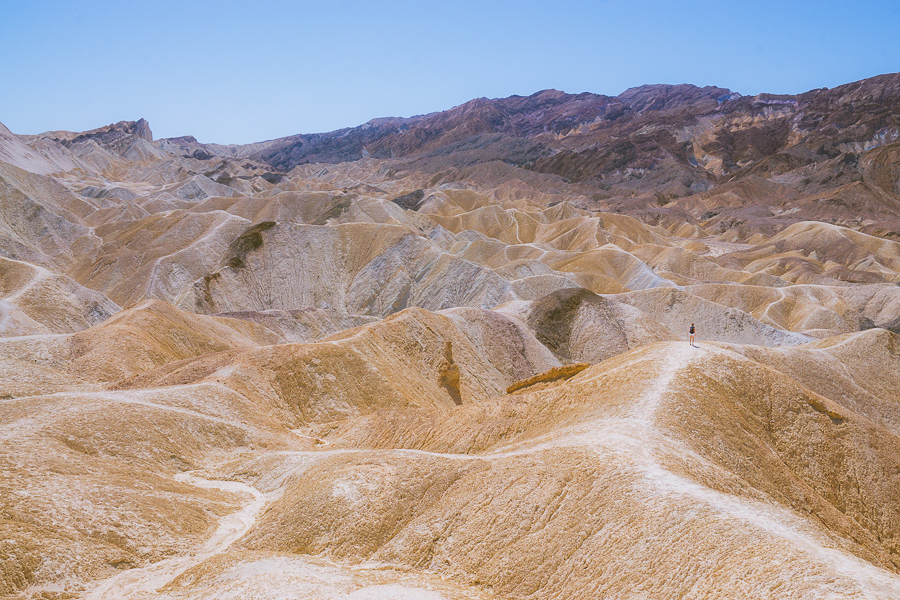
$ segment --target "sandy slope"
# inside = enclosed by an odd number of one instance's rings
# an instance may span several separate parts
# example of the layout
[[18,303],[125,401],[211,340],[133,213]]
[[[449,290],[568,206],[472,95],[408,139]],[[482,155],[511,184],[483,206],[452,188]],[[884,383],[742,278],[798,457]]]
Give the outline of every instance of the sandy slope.
[[253,525],[266,502],[265,496],[253,488],[239,482],[221,481],[213,481],[193,476],[189,473],[182,473],[175,476],[176,481],[181,481],[204,488],[224,490],[232,493],[249,495],[253,498],[242,509],[221,518],[213,535],[198,549],[185,556],[161,561],[144,568],[128,570],[107,580],[96,589],[85,596],[89,600],[122,599],[133,599],[155,597],[157,591],[188,569],[227,550],[232,543],[243,536]]

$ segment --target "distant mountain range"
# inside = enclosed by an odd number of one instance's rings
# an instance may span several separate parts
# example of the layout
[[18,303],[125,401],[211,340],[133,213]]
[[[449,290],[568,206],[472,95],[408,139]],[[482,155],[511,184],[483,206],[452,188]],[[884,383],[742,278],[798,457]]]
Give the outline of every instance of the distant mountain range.
[[254,144],[236,145],[200,144],[191,136],[159,140],[160,147],[194,156],[216,155],[257,160],[285,172],[300,164],[354,161],[368,157],[383,159],[416,157],[422,159],[444,157],[456,167],[498,159],[533,171],[559,175],[573,182],[586,182],[606,188],[625,184],[640,188],[670,184],[671,195],[684,195],[749,175],[790,177],[793,172],[802,187],[816,184],[798,171],[811,164],[827,164],[849,180],[860,152],[900,140],[900,74],[886,74],[831,89],[823,88],[796,95],[743,96],[726,88],[686,85],[646,85],[628,90],[615,97],[586,93],[572,95],[549,89],[527,97],[514,96],[502,99],[479,98],[449,110],[416,117],[375,119],[359,126],[326,133],[300,134]]

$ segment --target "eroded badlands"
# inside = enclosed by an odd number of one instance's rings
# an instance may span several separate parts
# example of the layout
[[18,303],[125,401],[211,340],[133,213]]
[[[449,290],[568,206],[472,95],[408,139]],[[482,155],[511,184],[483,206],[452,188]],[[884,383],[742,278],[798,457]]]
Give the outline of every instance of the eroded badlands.
[[[808,97],[777,112],[734,99],[711,102],[722,90],[638,89],[593,112],[558,93],[494,103],[511,115],[507,129],[465,137],[460,122],[480,123],[481,101],[419,120],[384,120],[341,137],[295,138],[244,147],[201,144],[192,138],[154,140],[146,121],[120,123],[89,132],[18,135],[0,129],[0,596],[9,598],[168,599],[747,598],[900,599],[900,248],[890,223],[900,215],[897,142],[883,133],[811,154],[826,125],[794,119],[790,143],[764,155],[711,143],[801,110],[816,114]],[[691,180],[681,154],[621,170],[601,143],[612,133],[637,136],[652,118],[661,118],[694,153]],[[370,156],[289,163],[355,136],[371,145]],[[897,76],[865,82],[889,108]],[[584,120],[568,131],[534,124],[560,115]],[[814,162],[836,170],[832,181],[810,171]],[[691,322],[699,329],[695,347],[686,342]],[[609,118],[619,101],[627,121]]]

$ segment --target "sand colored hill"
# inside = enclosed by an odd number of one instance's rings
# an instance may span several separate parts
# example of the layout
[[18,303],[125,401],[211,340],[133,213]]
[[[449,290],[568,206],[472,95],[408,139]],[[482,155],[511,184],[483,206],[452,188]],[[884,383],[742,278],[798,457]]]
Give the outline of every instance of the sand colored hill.
[[28,263],[0,258],[0,335],[4,337],[37,333],[73,333],[103,321],[119,311],[120,307],[101,294],[80,285],[70,278]]
[[501,307],[497,310],[517,314],[535,333],[536,337],[562,361],[596,363],[636,347],[662,340],[675,339],[675,335],[666,327],[646,314],[630,306],[579,288],[559,290],[529,304],[516,304]]
[[780,329],[762,323],[740,309],[730,308],[724,305],[708,301],[681,290],[657,288],[613,296],[616,300],[635,307],[645,312],[658,322],[664,324],[673,332],[678,332],[683,337],[693,322],[698,328],[699,339],[714,341],[728,341],[767,346],[796,345],[810,340],[809,336]]
[[[606,593],[681,594],[691,598],[713,593],[744,596],[773,593],[781,597],[818,593],[826,587],[846,596],[889,597],[897,584],[892,575],[866,565],[868,561],[893,571],[892,547],[882,528],[892,521],[892,434],[780,373],[724,348],[669,344],[635,350],[580,373],[557,387],[469,406],[439,419],[398,409],[374,414],[327,437],[335,448],[301,472],[241,544],[258,552],[323,555],[335,560],[387,562],[435,572],[511,595],[590,597]],[[883,475],[865,478],[856,501],[829,503],[843,493],[830,484],[829,468],[845,472],[854,459]],[[864,459],[847,456],[844,431],[883,450]],[[802,444],[810,427],[819,432],[812,459]],[[683,568],[685,562],[720,565],[714,574]],[[700,547],[694,542],[700,530],[715,531],[715,542]],[[247,480],[267,489],[277,482],[252,474]],[[410,498],[410,504],[385,503],[383,498]],[[873,502],[889,512],[869,513]]]
[[879,284],[852,286],[795,285],[776,288],[768,288],[756,285],[732,286],[717,284],[705,284],[687,288],[691,294],[722,304],[743,310],[761,321],[785,330],[814,333],[816,337],[845,333],[875,326],[894,330],[900,309],[900,292],[894,284]]
[[614,97],[546,91],[527,97],[475,100],[445,112],[245,145],[203,144],[190,136],[155,141],[145,120],[123,121],[87,131],[18,135],[0,127],[0,597],[13,599],[440,598],[861,598],[900,598],[900,501],[898,487],[900,280],[897,74],[794,96],[743,96],[719,87],[641,86]]
[[0,161],[0,193],[4,201],[0,204],[0,244],[3,256],[59,269],[66,269],[76,259],[71,247],[90,232],[80,219],[94,209],[91,205],[80,200],[54,180],[19,169]]
[[[337,334],[317,343],[256,347],[202,356],[197,359],[177,362],[120,383],[118,387],[135,388],[192,384],[199,382],[215,382],[252,397],[263,395],[272,403],[291,406],[302,424],[339,419],[344,416],[364,413],[381,406],[408,405],[450,408],[456,405],[474,402],[502,393],[508,385],[559,364],[552,354],[538,342],[527,328],[503,315],[478,309],[455,309],[444,314],[415,309],[408,309],[384,320]],[[409,352],[411,344],[417,347],[417,352]]]
[[2,378],[6,397],[30,395],[49,389],[76,389],[83,384],[94,390],[96,385],[140,374],[175,361],[236,348],[277,342],[281,339],[276,333],[250,322],[226,318],[198,317],[157,301],[149,301],[120,313],[93,327],[68,335],[34,334],[20,337],[0,338],[0,363],[3,369]]
[[170,301],[176,299],[188,284],[212,267],[233,238],[247,227],[248,221],[226,213],[215,211],[210,213],[198,214],[177,210],[158,213],[139,220],[101,226],[95,229],[95,236],[101,241],[83,255],[72,271],[74,278],[88,287],[101,290],[120,304],[126,306],[149,297]]
[[281,341],[291,343],[304,343],[318,341],[335,333],[376,321],[378,318],[362,315],[352,315],[334,310],[309,308],[282,311],[274,310],[219,313],[213,316],[218,316],[251,321],[261,324],[280,337]]
[[2,488],[3,569],[0,573],[0,593],[7,596],[36,583],[79,588],[81,582],[113,575],[117,570],[187,552],[194,545],[203,541],[219,516],[232,512],[242,501],[237,495],[206,491],[173,479],[171,475],[211,458],[210,452],[226,452],[252,445],[282,447],[291,434],[277,428],[239,398],[209,387],[193,389],[190,393],[120,394],[73,392],[4,400],[0,409],[3,415]]
[[[130,523],[170,529],[183,542],[209,527],[209,516],[229,509],[186,483],[164,483],[172,464],[184,469],[204,453],[239,446],[245,451],[206,477],[235,478],[260,490],[268,507],[243,539],[180,572],[165,589],[186,598],[199,589],[276,590],[249,576],[232,579],[229,573],[284,568],[283,579],[314,587],[347,585],[343,564],[358,564],[353,581],[397,586],[410,579],[381,578],[366,564],[395,564],[401,573],[422,570],[448,578],[436,597],[453,597],[466,588],[515,595],[530,589],[543,598],[561,593],[580,598],[622,589],[645,593],[744,593],[813,594],[825,589],[876,598],[896,594],[891,495],[897,411],[877,398],[897,396],[896,381],[880,379],[877,388],[845,395],[858,384],[846,374],[892,360],[895,335],[878,330],[776,352],[755,346],[688,346],[682,341],[639,347],[538,390],[465,403],[455,410],[449,398],[438,402],[438,381],[416,383],[421,363],[398,368],[397,343],[423,337],[428,328],[410,336],[410,326],[448,326],[447,319],[417,309],[306,348],[321,362],[343,360],[344,367],[326,366],[326,373],[349,372],[340,351],[350,343],[357,354],[390,348],[394,369],[381,371],[400,401],[381,406],[365,401],[336,421],[334,410],[318,403],[336,393],[298,390],[280,397],[308,397],[300,437],[283,428],[289,413],[261,384],[269,372],[252,368],[252,354],[229,362],[234,372],[192,381],[160,381],[162,389],[140,377],[117,391],[66,393],[4,402],[7,415],[53,410],[65,427],[46,417],[5,426],[6,435],[30,447],[63,448],[68,473],[86,459],[97,474],[92,481],[121,498],[123,492],[103,481],[141,480],[147,491],[130,506],[155,506],[178,493],[180,500]],[[118,566],[134,565],[173,544],[133,550],[144,532],[119,527],[112,545],[82,527],[65,534],[85,546],[86,561],[64,567],[80,578],[101,575],[100,566],[118,551]],[[99,530],[123,519],[80,476],[76,497],[90,498]],[[18,522],[46,513],[28,497],[11,505]],[[32,489],[52,490],[77,472],[29,479]],[[173,414],[191,439],[152,437],[168,429],[165,413]],[[126,441],[113,435],[126,422],[143,428],[140,439]],[[457,342],[461,381],[466,382],[471,352]],[[696,563],[698,555],[723,566],[713,574],[684,566]],[[854,473],[849,497],[828,469]],[[53,519],[74,519],[59,497]],[[698,534],[715,530],[715,543],[697,547]],[[504,355],[488,360],[482,346],[479,373]],[[661,576],[642,576],[642,564],[653,564]],[[819,431],[810,463],[809,429]],[[146,474],[110,467],[122,460]],[[470,344],[476,315],[465,314]],[[791,560],[773,563],[773,547]],[[437,585],[417,575],[413,587]],[[175,375],[198,369],[179,362]],[[40,569],[17,576],[43,578]],[[297,373],[297,365],[269,360]],[[834,376],[819,368],[834,363]],[[436,381],[441,366],[429,368]],[[746,564],[761,565],[748,575]]]

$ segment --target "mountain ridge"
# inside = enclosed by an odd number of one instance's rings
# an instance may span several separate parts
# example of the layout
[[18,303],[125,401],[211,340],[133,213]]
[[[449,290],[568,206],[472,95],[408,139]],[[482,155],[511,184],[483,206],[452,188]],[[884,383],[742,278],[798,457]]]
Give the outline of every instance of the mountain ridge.
[[298,134],[251,145],[228,146],[229,150],[174,138],[163,142],[190,152],[240,156],[259,161],[282,173],[305,163],[336,163],[370,158],[415,161],[457,153],[460,148],[470,148],[468,166],[495,159],[530,170],[560,176],[573,183],[584,182],[607,191],[635,194],[667,186],[666,195],[678,198],[753,174],[784,178],[795,172],[801,188],[808,185],[802,172],[838,159],[846,163],[838,168],[849,178],[857,177],[851,168],[859,153],[900,140],[900,74],[885,74],[829,89],[823,88],[794,95],[764,93],[746,97],[725,88],[684,84],[639,85],[613,97],[590,93],[569,94],[556,90],[543,90],[531,95],[495,99],[477,98],[447,110],[404,119],[388,117],[327,133]]

